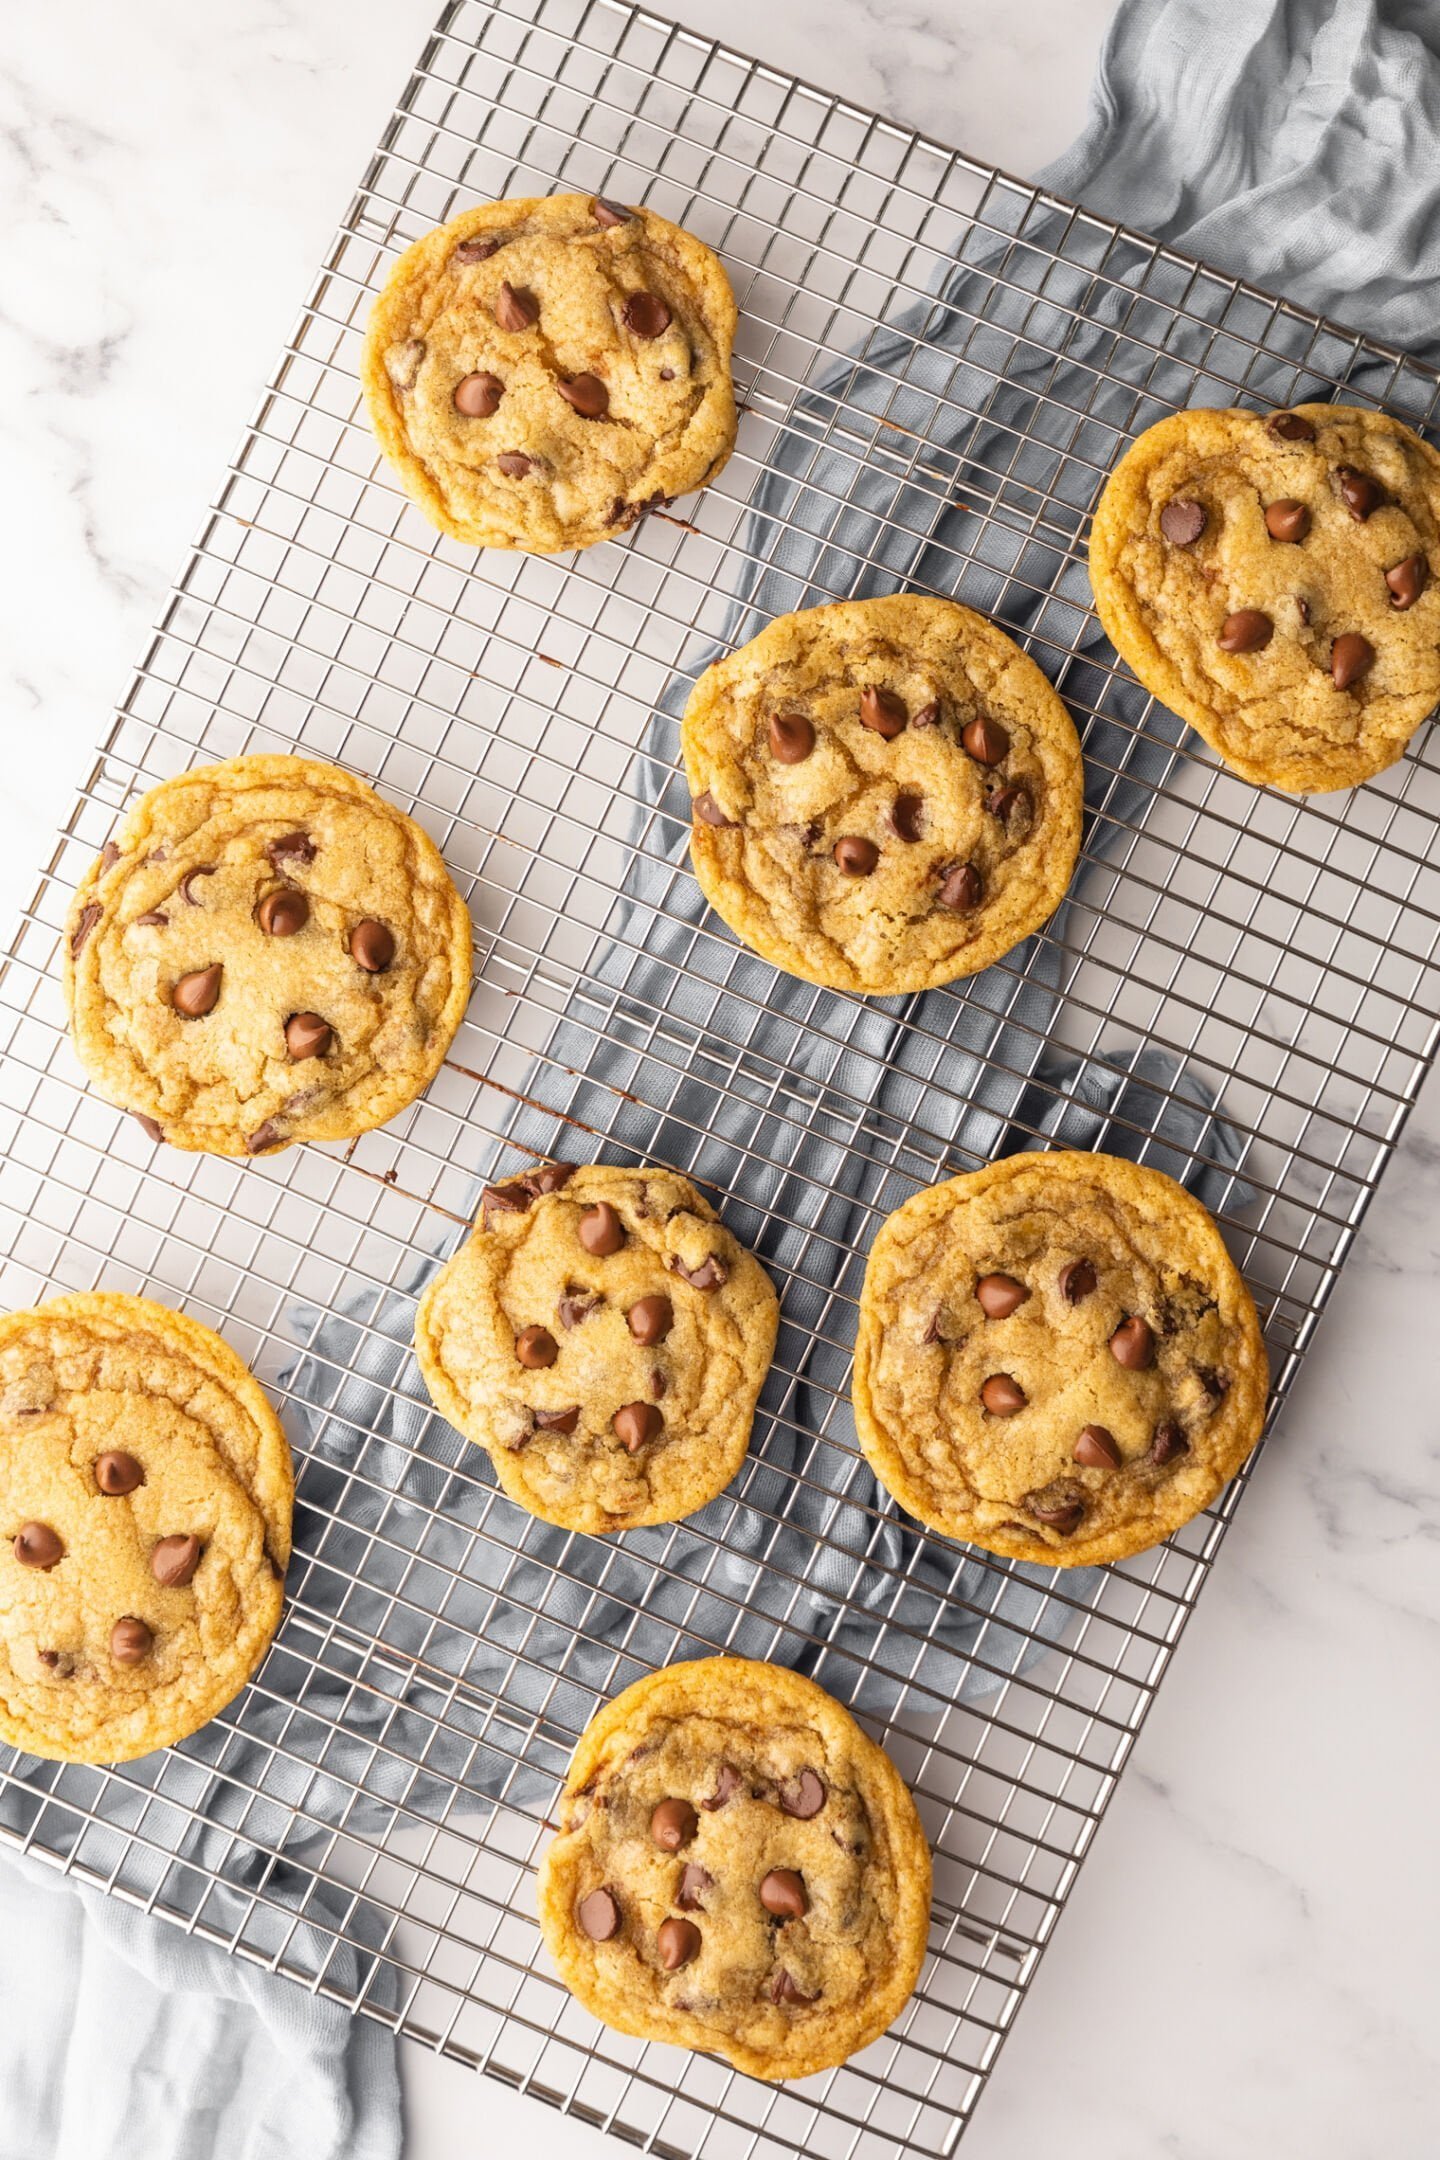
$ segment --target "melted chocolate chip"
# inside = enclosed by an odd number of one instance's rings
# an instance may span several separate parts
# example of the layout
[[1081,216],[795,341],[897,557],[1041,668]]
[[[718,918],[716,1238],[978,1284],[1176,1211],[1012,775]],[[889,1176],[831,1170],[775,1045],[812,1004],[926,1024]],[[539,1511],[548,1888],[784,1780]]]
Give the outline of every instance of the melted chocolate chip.
[[375,919],[367,918],[354,925],[348,940],[348,949],[356,964],[368,973],[384,972],[391,964],[395,956],[396,942],[393,934],[385,924]]
[[247,1154],[259,1154],[281,1143],[287,1136],[275,1119],[267,1119],[246,1138],[245,1145]]
[[491,418],[498,409],[504,395],[505,385],[501,379],[488,370],[470,372],[455,385],[452,401],[457,412],[468,418]]
[[195,881],[215,874],[216,865],[207,864],[193,867],[180,881],[179,890],[184,901],[189,905],[199,907],[202,903],[201,898],[194,889]]
[[557,1306],[557,1315],[562,1326],[569,1330],[578,1326],[605,1302],[603,1294],[577,1289],[566,1291],[559,1300]]
[[608,1257],[619,1251],[626,1241],[625,1229],[618,1213],[612,1205],[601,1202],[586,1208],[581,1214],[577,1227],[577,1236],[583,1248],[594,1257]]
[[1384,579],[1390,594],[1390,605],[1398,611],[1407,610],[1414,605],[1424,590],[1428,581],[1429,569],[1427,558],[1416,552],[1384,572]]
[[1009,1316],[1030,1298],[1031,1293],[1024,1285],[1011,1276],[1002,1272],[994,1272],[981,1277],[976,1284],[976,1296],[987,1319],[1000,1320]]
[[316,1013],[306,1011],[290,1015],[285,1023],[284,1036],[287,1053],[293,1062],[327,1055],[333,1041],[333,1029]]
[[622,311],[623,321],[633,335],[647,341],[660,337],[669,326],[672,319],[671,311],[665,301],[655,294],[647,291],[638,291],[628,297]]
[[809,1911],[809,1902],[802,1877],[795,1869],[775,1868],[767,1872],[759,1886],[759,1895],[762,1906],[772,1916],[783,1919],[801,1919]]
[[1117,1363],[1127,1370],[1146,1370],[1154,1363],[1154,1333],[1148,1323],[1136,1314],[1124,1319],[1109,1338],[1109,1347]]
[[986,798],[986,809],[1008,827],[1012,820],[1022,814],[1028,816],[1031,809],[1030,792],[1022,785],[1016,784],[1001,788]]
[[279,870],[291,862],[307,867],[316,859],[317,845],[305,831],[294,831],[268,843],[265,851],[273,867]]
[[799,1820],[811,1820],[825,1805],[827,1794],[826,1787],[818,1775],[808,1766],[786,1785],[781,1787],[777,1795],[778,1803],[784,1813]]
[[537,1409],[532,1412],[533,1424],[536,1430],[557,1432],[563,1436],[573,1435],[578,1425],[580,1413],[580,1405],[574,1405],[563,1409],[547,1411]]
[[1266,423],[1268,432],[1276,439],[1294,442],[1310,442],[1315,440],[1316,429],[1308,420],[1293,412],[1281,410],[1271,414]]
[[165,912],[158,910],[149,910],[133,919],[135,926],[158,927],[167,925],[169,918]]
[[525,331],[538,321],[540,310],[538,301],[527,291],[515,289],[508,281],[502,281],[493,308],[495,322],[504,331],[514,334]]
[[713,1886],[713,1878],[705,1868],[697,1863],[687,1863],[682,1870],[676,1901],[683,1911],[703,1910],[703,1893]]
[[594,418],[606,416],[609,406],[609,392],[603,381],[591,373],[583,372],[557,382],[556,386],[560,395],[581,418]]
[[958,912],[969,912],[979,905],[983,892],[982,880],[977,869],[970,863],[951,864],[942,870],[938,899],[940,904]]
[[1088,1424],[1081,1429],[1073,1450],[1073,1460],[1086,1467],[1115,1469],[1121,1467],[1122,1455],[1114,1437],[1107,1428],[1097,1424]]
[[160,1539],[152,1550],[150,1564],[152,1573],[157,1583],[167,1587],[184,1587],[192,1581],[202,1556],[202,1544],[194,1535],[175,1534]]
[[527,477],[532,468],[532,459],[523,453],[511,451],[497,455],[496,462],[498,470],[507,477],[518,480]]
[[740,1771],[728,1762],[722,1762],[718,1767],[715,1791],[711,1795],[700,1800],[700,1807],[706,1811],[713,1812],[723,1808],[741,1787],[743,1780]]
[[1200,538],[1206,528],[1207,514],[1202,504],[1190,498],[1175,498],[1165,504],[1160,513],[1159,523],[1163,537],[1174,546],[1190,546]]
[[151,1141],[160,1145],[164,1140],[164,1132],[158,1121],[142,1113],[131,1113]]
[[608,1889],[595,1889],[580,1900],[577,1907],[577,1919],[582,1930],[592,1941],[603,1942],[612,1939],[618,1932],[620,1925],[620,1912],[617,1900]]
[[1165,1419],[1155,1426],[1147,1458],[1154,1464],[1162,1466],[1189,1450],[1189,1444],[1178,1422],[1172,1419]]
[[778,2005],[786,2004],[800,2006],[810,2005],[819,2000],[819,1995],[807,1995],[800,1988],[787,1970],[782,1967],[777,1969],[767,1989],[771,2001]]
[[910,723],[912,729],[924,729],[937,725],[940,718],[940,706],[938,700],[930,700],[915,713]]
[[110,1653],[115,1664],[126,1666],[140,1663],[147,1657],[153,1645],[153,1633],[144,1621],[134,1616],[125,1616],[116,1620],[111,1630]]
[[962,731],[961,739],[964,748],[973,759],[987,766],[997,765],[1004,759],[1010,747],[1010,739],[1007,731],[999,722],[988,716],[981,716],[969,722]]
[[734,828],[738,821],[730,818],[721,810],[713,795],[707,790],[695,797],[693,803],[694,815],[704,824],[713,828]]
[[835,842],[832,853],[836,865],[845,876],[863,877],[871,875],[879,863],[879,849],[875,842],[863,836],[845,834]]
[[505,244],[501,236],[477,236],[460,241],[453,250],[452,261],[462,264],[468,264],[489,259]]
[[696,1268],[690,1269],[676,1257],[672,1257],[669,1264],[671,1270],[694,1289],[704,1292],[711,1292],[723,1286],[728,1280],[728,1269],[718,1256],[711,1254]]
[[89,903],[81,910],[70,940],[70,949],[72,957],[77,956],[89,935],[101,918],[104,909],[98,903]]
[[1335,468],[1334,481],[1337,491],[1353,519],[1358,522],[1364,522],[1377,510],[1384,505],[1387,499],[1383,487],[1370,475],[1348,464]]
[[675,1971],[690,1963],[699,1955],[702,1945],[700,1929],[688,1919],[671,1916],[662,1922],[657,1932],[657,1951],[662,1968],[667,1971]]
[[1093,1264],[1085,1257],[1070,1262],[1061,1268],[1057,1280],[1060,1293],[1067,1303],[1074,1307],[1095,1291],[1097,1284],[1097,1276]]
[[603,228],[609,229],[628,223],[632,214],[626,207],[606,198],[596,197],[592,205],[592,214],[596,222]]
[[1084,1516],[1085,1506],[1083,1499],[1072,1494],[1047,1494],[1029,1495],[1024,1503],[1035,1520],[1067,1536],[1076,1529]]
[[923,794],[907,791],[897,794],[888,814],[888,822],[891,829],[899,839],[909,844],[918,843],[922,836],[924,805]]

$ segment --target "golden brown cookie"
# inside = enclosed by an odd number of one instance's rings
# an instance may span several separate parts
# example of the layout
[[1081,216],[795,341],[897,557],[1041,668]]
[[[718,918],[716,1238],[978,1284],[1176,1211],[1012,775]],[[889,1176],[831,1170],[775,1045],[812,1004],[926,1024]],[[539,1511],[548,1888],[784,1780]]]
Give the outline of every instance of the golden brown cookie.
[[684,759],[693,802],[691,861],[705,897],[739,938],[785,972],[833,988],[878,995],[926,989],[978,971],[1000,958],[1053,914],[1072,875],[1080,838],[1083,767],[1069,713],[1038,667],[995,625],[956,603],[904,594],[825,606],[777,618],[746,646],[705,670],[689,700],[683,722]]
[[433,1079],[466,1008],[472,979],[469,915],[435,847],[419,826],[351,774],[297,757],[250,756],[196,769],[156,786],[135,805],[77,890],[65,934],[65,986],[76,1050],[100,1093],[137,1116],[154,1140],[224,1155],[265,1153],[295,1141],[343,1138],[369,1130],[403,1109]]
[[1393,763],[1440,697],[1440,456],[1408,428],[1381,412],[1313,403],[1267,416],[1241,410],[1188,410],[1157,423],[1132,444],[1106,485],[1092,525],[1090,569],[1097,610],[1112,644],[1144,684],[1248,780],[1300,793],[1356,786]]
[[852,1395],[861,1445],[878,1478],[909,1512],[932,1527],[1015,1559],[1069,1565],[1115,1560],[1157,1543],[1213,1501],[1261,1435],[1268,1364],[1253,1301],[1204,1205],[1159,1171],[1098,1153],[1019,1153],[921,1192],[886,1219],[874,1243],[863,1284]]
[[593,2015],[626,2034],[719,2053],[744,2072],[766,2079],[798,2078],[842,2062],[885,2032],[913,1992],[925,1954],[931,1889],[930,1853],[913,1801],[887,1755],[820,1686],[783,1667],[729,1656],[665,1667],[628,1688],[593,1719],[578,1744],[558,1807],[560,1830],[542,1859],[537,1897],[545,1942],[567,1986]]
[[230,1702],[257,1666],[279,1621],[290,1546],[292,1468],[284,1433],[264,1394],[240,1360],[213,1331],[150,1300],[112,1293],[74,1294],[0,1318],[0,1740],[52,1760],[105,1763],[126,1760],[186,1737]]
[[496,202],[467,211],[414,244],[397,263],[372,311],[360,372],[373,427],[406,490],[441,530],[471,545],[549,553],[610,538],[651,509],[705,483],[723,468],[735,441],[736,418],[729,363],[737,313],[727,277],[711,249],[656,213],[581,194]]
[[689,1182],[672,1171],[549,1163],[485,1192],[474,1233],[428,1284],[417,1311],[415,1351],[436,1407],[468,1438],[489,1452],[506,1494],[549,1523],[600,1534],[682,1518],[724,1490],[745,1457],[756,1400],[770,1363],[778,1322],[778,1299],[767,1275]]

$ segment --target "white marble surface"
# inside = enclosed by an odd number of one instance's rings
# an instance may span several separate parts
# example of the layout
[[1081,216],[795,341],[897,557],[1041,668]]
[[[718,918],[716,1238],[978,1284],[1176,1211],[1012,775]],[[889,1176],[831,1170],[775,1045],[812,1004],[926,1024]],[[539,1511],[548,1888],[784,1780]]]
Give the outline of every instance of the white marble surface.
[[[1049,2148],[1072,2160],[1318,2160],[1430,2154],[1440,2075],[1435,1680],[1440,1594],[1434,1562],[1440,1490],[1433,1352],[1440,1257],[1440,1090],[1432,1086],[1413,1121],[1286,1416],[1170,1676],[964,2148],[976,2160],[1027,2160]],[[0,15],[0,168],[5,238],[0,295],[0,446],[4,475],[0,640],[0,910],[18,906],[390,103],[430,21],[436,0],[74,1],[64,10],[11,7]],[[1108,0],[786,0],[669,0],[683,21],[1022,172],[1055,153],[1076,130]],[[407,2160],[485,2149],[579,2156],[613,2150],[594,2135],[406,2044]]]

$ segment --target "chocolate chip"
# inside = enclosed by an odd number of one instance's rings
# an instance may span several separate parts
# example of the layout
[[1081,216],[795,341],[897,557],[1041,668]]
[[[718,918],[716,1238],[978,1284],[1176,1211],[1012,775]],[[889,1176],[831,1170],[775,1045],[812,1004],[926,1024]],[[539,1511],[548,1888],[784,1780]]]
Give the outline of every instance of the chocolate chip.
[[666,366],[659,371],[659,379],[665,382],[669,382],[675,380],[675,370]]
[[659,1411],[653,1404],[635,1401],[621,1406],[611,1419],[612,1429],[629,1454],[635,1454],[663,1430],[663,1420]]
[[582,418],[603,417],[609,410],[609,392],[604,382],[591,373],[582,372],[568,379],[557,381],[556,387],[561,395]]
[[1012,1276],[1002,1272],[994,1272],[981,1277],[976,1284],[976,1297],[987,1317],[992,1320],[999,1320],[1009,1316],[1030,1298],[1031,1292]]
[[1391,596],[1391,605],[1398,611],[1404,611],[1413,606],[1424,590],[1428,581],[1428,560],[1423,554],[1415,553],[1384,572],[1384,578]]
[[1355,521],[1364,522],[1387,501],[1385,491],[1371,475],[1349,465],[1342,465],[1335,469],[1334,480],[1337,491]]
[[[156,927],[165,926],[169,919],[165,912],[158,910],[149,910],[134,919],[135,926],[152,926]],[[72,947],[72,951],[78,948]]]
[[295,831],[280,837],[267,844],[265,851],[273,867],[280,871],[291,861],[305,867],[314,862],[318,846],[305,831]]
[[309,916],[309,904],[305,894],[289,887],[275,890],[264,896],[256,909],[255,920],[264,934],[276,937],[289,937],[299,932],[307,923]]
[[489,259],[505,244],[502,236],[478,236],[460,241],[453,251],[452,260],[462,264],[468,264]]
[[1007,731],[999,722],[986,715],[970,721],[963,729],[961,739],[964,748],[973,759],[987,766],[993,766],[1001,762],[1010,748],[1010,739]]
[[519,333],[534,325],[538,320],[540,311],[539,304],[529,291],[517,290],[507,281],[502,281],[493,309],[495,319],[499,327],[509,333]]
[[1365,638],[1357,633],[1344,633],[1333,641],[1331,649],[1331,672],[1336,688],[1343,692],[1368,674],[1376,657],[1374,649]]
[[370,973],[383,972],[389,968],[395,956],[396,942],[394,935],[387,925],[373,918],[364,918],[351,929],[347,943],[351,956],[362,969]]
[[125,1616],[118,1619],[111,1628],[110,1651],[112,1659],[118,1665],[126,1666],[140,1663],[147,1657],[153,1645],[153,1633],[144,1621],[134,1616]]
[[1127,1370],[1146,1370],[1154,1363],[1154,1334],[1148,1323],[1137,1314],[1124,1319],[1109,1338],[1109,1347],[1117,1363]]
[[649,1383],[652,1396],[657,1402],[663,1398],[667,1390],[667,1381],[664,1373],[658,1366],[651,1368]]
[[570,1329],[580,1324],[605,1302],[602,1294],[579,1290],[566,1290],[557,1303],[557,1315],[563,1327]]
[[1206,527],[1207,514],[1202,504],[1190,498],[1175,498],[1165,504],[1161,511],[1159,521],[1162,534],[1167,541],[1178,546],[1189,546],[1199,539]]
[[744,1783],[740,1771],[728,1762],[722,1762],[718,1768],[716,1788],[712,1795],[700,1800],[701,1809],[712,1812],[723,1808]]
[[1084,1517],[1085,1507],[1083,1499],[1070,1495],[1050,1497],[1032,1494],[1023,1502],[1035,1520],[1065,1535],[1072,1533]]
[[622,311],[625,326],[636,336],[645,340],[652,340],[661,336],[671,323],[672,317],[669,307],[659,296],[647,291],[634,292],[626,301]]
[[48,1572],[63,1556],[65,1548],[59,1535],[46,1523],[31,1521],[22,1525],[13,1540],[13,1550],[16,1558],[22,1565]]
[[[37,1653],[38,1661],[52,1671],[61,1672],[62,1653],[54,1649],[38,1649]],[[72,1661],[66,1656],[64,1670],[61,1676],[67,1677],[73,1668]]]
[[819,1995],[808,1995],[802,1992],[788,1971],[781,1966],[776,1972],[768,1986],[769,1997],[774,2004],[810,2005],[819,1999]]
[[652,1840],[661,1849],[671,1853],[677,1852],[694,1839],[698,1829],[698,1815],[689,1801],[679,1797],[667,1797],[655,1805],[650,1818],[650,1832]]
[[1311,519],[1308,507],[1297,500],[1285,498],[1271,503],[1264,512],[1264,520],[1268,534],[1275,541],[1285,543],[1297,543],[1304,538],[1310,527]]
[[879,862],[879,848],[873,841],[862,836],[846,835],[836,841],[832,851],[834,861],[843,874],[854,877],[863,877],[872,874]]
[[670,1299],[662,1294],[651,1294],[640,1299],[628,1309],[627,1322],[631,1334],[638,1343],[648,1346],[664,1340],[673,1325],[673,1307]]
[[698,1957],[702,1944],[700,1930],[691,1920],[672,1916],[662,1922],[657,1932],[657,1950],[662,1968],[667,1971],[678,1970]]
[[107,1496],[125,1496],[145,1483],[144,1472],[139,1462],[129,1453],[122,1451],[107,1451],[98,1457],[93,1466],[93,1473],[98,1489]]
[[132,1113],[136,1121],[152,1142],[159,1144],[164,1142],[164,1132],[158,1121],[142,1113]]
[[179,890],[185,902],[192,906],[201,906],[201,900],[193,888],[196,880],[214,875],[216,865],[195,865],[180,881]]
[[101,918],[104,909],[98,903],[89,903],[81,911],[70,941],[70,949],[72,957],[77,956],[90,933]]
[[534,1199],[564,1189],[574,1175],[577,1165],[562,1161],[552,1161],[540,1164],[520,1175],[514,1182]]
[[604,228],[609,229],[629,222],[632,214],[626,207],[606,198],[596,197],[592,205],[592,213],[597,223]]
[[811,1769],[806,1768],[778,1792],[778,1802],[783,1812],[799,1820],[810,1820],[824,1807],[827,1796],[826,1787],[818,1775]]
[[985,808],[1007,826],[1017,814],[1023,813],[1028,815],[1031,807],[1029,792],[1024,786],[1016,784],[1002,788],[986,798]]
[[409,339],[390,349],[386,356],[386,368],[393,385],[399,390],[407,392],[413,389],[426,352],[426,343],[419,339]]
[[910,722],[912,729],[924,729],[937,725],[940,718],[940,706],[938,701],[930,700],[917,711]]
[[174,1010],[185,1018],[197,1018],[206,1016],[212,1011],[218,999],[222,976],[222,966],[217,963],[207,968],[189,973],[178,979],[172,989],[170,1001]]
[[1228,1383],[1224,1377],[1209,1368],[1196,1367],[1196,1375],[1208,1396],[1215,1401],[1220,1400],[1227,1391]]
[[694,798],[693,806],[694,814],[702,823],[713,828],[733,828],[739,822],[730,818],[721,810],[713,795],[707,790]]
[[1026,1406],[1027,1398],[1019,1384],[1008,1374],[990,1375],[983,1383],[979,1392],[981,1404],[992,1416],[1007,1417],[1016,1414]]
[[107,871],[115,866],[120,858],[120,850],[117,844],[112,840],[108,840],[102,848],[99,859],[102,871]]
[[535,1410],[531,1413],[536,1430],[554,1431],[564,1435],[572,1435],[577,1427],[580,1414],[580,1405],[576,1405],[552,1411]]
[[625,1230],[617,1211],[609,1203],[599,1203],[584,1210],[579,1219],[577,1234],[582,1247],[594,1257],[607,1257],[619,1251],[625,1242]]
[[1267,421],[1267,431],[1276,439],[1295,442],[1314,442],[1316,433],[1314,426],[1299,414],[1282,410],[1271,414]]
[[501,1185],[484,1187],[482,1194],[481,1214],[483,1226],[488,1227],[492,1217],[500,1214],[525,1212],[532,1203],[534,1195],[523,1182],[517,1180]]
[[979,872],[969,862],[945,866],[941,871],[942,880],[938,895],[939,903],[959,912],[970,912],[980,903],[983,889]]
[[815,746],[815,731],[813,725],[805,715],[793,712],[777,712],[771,714],[768,725],[769,746],[777,762],[788,765],[798,764],[810,756]]
[[515,1355],[522,1366],[532,1370],[546,1369],[554,1364],[558,1356],[558,1346],[553,1336],[541,1325],[529,1325],[515,1339]]
[[532,469],[532,461],[527,455],[517,452],[504,452],[497,457],[496,464],[501,473],[512,479],[524,479]]
[[285,1022],[284,1035],[287,1053],[293,1061],[325,1056],[330,1049],[333,1039],[333,1030],[321,1017],[312,1012],[306,1011],[290,1015]]
[[763,1878],[759,1887],[760,1900],[765,1910],[775,1917],[787,1919],[802,1919],[809,1910],[809,1902],[801,1874],[791,1869],[777,1868],[769,1871]]
[[862,689],[859,705],[859,718],[863,726],[889,740],[898,736],[907,726],[908,712],[905,703],[896,693],[879,686],[870,685]]
[[490,418],[497,411],[504,393],[505,386],[501,379],[488,370],[470,372],[456,384],[453,394],[453,406],[463,417]]
[[246,1138],[245,1145],[247,1154],[259,1154],[279,1144],[287,1137],[275,1119],[267,1119]]
[[1180,1455],[1189,1452],[1189,1444],[1178,1422],[1167,1418],[1156,1425],[1148,1452],[1149,1460],[1154,1464],[1163,1466]]
[[1093,1264],[1085,1257],[1066,1263],[1059,1272],[1057,1281],[1060,1294],[1069,1305],[1074,1306],[1093,1293],[1097,1285],[1097,1277]]
[[897,795],[888,814],[888,824],[898,838],[909,844],[917,843],[921,839],[924,807],[924,797],[920,793],[907,791]]
[[703,1909],[702,1901],[704,1892],[713,1886],[713,1878],[705,1868],[697,1863],[687,1863],[682,1871],[676,1902],[682,1910],[691,1911]]
[[193,1535],[175,1534],[160,1539],[153,1548],[150,1562],[152,1574],[157,1582],[166,1587],[185,1587],[194,1578],[202,1553],[201,1541]]
[[728,1279],[728,1268],[716,1255],[710,1254],[696,1269],[690,1269],[677,1257],[671,1257],[669,1268],[697,1291],[711,1292],[723,1286]]
[[1106,1427],[1096,1424],[1087,1424],[1081,1430],[1073,1450],[1073,1460],[1086,1467],[1115,1469],[1120,1467],[1122,1462],[1121,1452],[1113,1436]]
[[1222,650],[1231,653],[1248,653],[1260,650],[1267,646],[1273,635],[1273,624],[1270,618],[1260,610],[1246,609],[1228,614],[1221,626],[1217,640]]
[[620,1913],[617,1901],[609,1890],[597,1889],[589,1893],[578,1902],[577,1916],[580,1927],[591,1940],[598,1942],[608,1941],[616,1935],[620,1926]]

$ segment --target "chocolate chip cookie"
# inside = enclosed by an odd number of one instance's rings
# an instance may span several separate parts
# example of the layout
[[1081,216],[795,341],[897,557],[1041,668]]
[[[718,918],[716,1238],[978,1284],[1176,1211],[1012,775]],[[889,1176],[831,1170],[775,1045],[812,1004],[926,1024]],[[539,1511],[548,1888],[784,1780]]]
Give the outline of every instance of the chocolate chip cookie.
[[1019,1560],[1068,1565],[1116,1560],[1159,1542],[1213,1500],[1260,1437],[1267,1390],[1267,1360],[1253,1302],[1204,1205],[1161,1172],[1098,1153],[1018,1154],[921,1192],[889,1217],[876,1237],[863,1284],[852,1393],[861,1446],[877,1476],[909,1512],[933,1528]]
[[1127,452],[1107,483],[1092,525],[1090,568],[1097,610],[1112,644],[1143,682],[1247,780],[1300,793],[1355,786],[1393,763],[1440,697],[1440,456],[1408,428],[1381,412],[1309,403],[1268,415],[1239,410],[1194,410],[1177,413],[1147,430]]
[[72,1295],[0,1319],[0,1740],[52,1760],[105,1763],[131,1759],[189,1735],[227,1704],[258,1665],[279,1619],[290,1547],[292,1468],[283,1430],[258,1384],[228,1346],[207,1328],[146,1298],[99,1293]]
[[705,897],[738,937],[783,971],[823,986],[876,995],[926,989],[988,967],[1051,916],[1073,873],[1080,838],[1082,770],[1078,739],[1065,707],[1038,667],[994,624],[953,602],[902,595],[825,606],[778,618],[744,647],[702,674],[685,711],[682,744],[693,806],[691,861]]
[[582,547],[615,535],[652,509],[704,483],[722,469],[735,442],[736,414],[729,366],[737,309],[718,258],[693,236],[651,211],[581,194],[497,202],[467,211],[414,244],[397,263],[372,313],[360,366],[371,424],[405,488],[440,530],[468,544],[543,553]]
[[65,986],[76,1050],[101,1094],[136,1115],[153,1140],[224,1155],[260,1154],[299,1140],[336,1139],[364,1132],[396,1114],[432,1080],[466,1008],[472,979],[469,915],[429,837],[364,783],[333,767],[293,757],[250,756],[196,769],[157,786],[137,803],[78,888],[64,936]]
[[602,1534],[682,1518],[721,1493],[744,1460],[757,1396],[771,1361],[778,1321],[778,1299],[766,1274],[689,1182],[675,1172],[553,1162],[486,1190],[474,1233],[428,1284],[417,1313],[416,1352],[436,1407],[468,1438],[489,1452],[506,1493],[544,1521]]
[[767,2079],[799,2078],[839,2063],[880,2036],[899,2014],[916,1984],[926,1947],[931,1883],[930,1853],[913,1801],[888,1757],[822,1688],[788,1669],[732,1656],[672,1665],[630,1686],[594,1718],[579,1741],[558,1807],[559,1833],[542,1859],[537,1897],[545,1942],[568,1987],[594,2015],[623,2033],[721,2053],[742,2071]]

